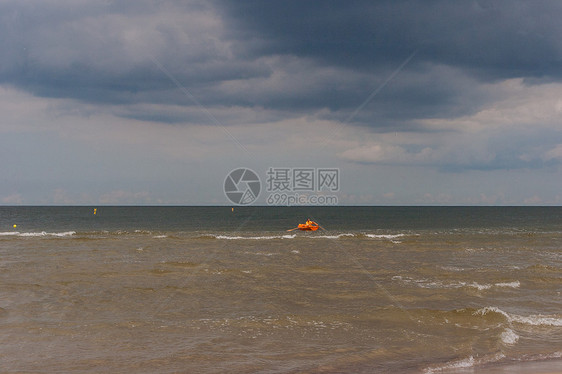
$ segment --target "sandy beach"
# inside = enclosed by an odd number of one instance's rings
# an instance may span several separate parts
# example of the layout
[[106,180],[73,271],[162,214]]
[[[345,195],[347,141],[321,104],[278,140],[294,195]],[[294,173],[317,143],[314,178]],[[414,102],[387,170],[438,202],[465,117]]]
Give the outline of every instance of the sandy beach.
[[556,359],[552,360],[537,361],[525,362],[518,362],[503,364],[492,364],[477,368],[453,369],[455,370],[443,372],[446,373],[454,373],[463,374],[467,373],[476,374],[558,374],[562,373],[562,359]]

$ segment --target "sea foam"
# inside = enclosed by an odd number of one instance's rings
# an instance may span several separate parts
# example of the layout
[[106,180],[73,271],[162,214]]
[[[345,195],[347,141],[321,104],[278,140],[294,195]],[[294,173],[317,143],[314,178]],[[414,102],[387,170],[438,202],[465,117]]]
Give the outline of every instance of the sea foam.
[[0,232],[0,236],[7,236],[28,237],[43,237],[48,236],[61,237],[65,237],[75,235],[76,233],[75,231],[71,231],[55,233],[51,233],[43,231],[41,232]]
[[239,236],[217,235],[211,236],[217,239],[228,240],[261,240],[282,239],[292,239],[296,237],[296,233],[292,235],[285,235],[263,236]]
[[508,345],[512,345],[516,344],[519,339],[519,335],[516,334],[512,329],[508,328],[507,328],[502,332],[501,337],[501,339],[504,344]]
[[366,234],[364,235],[370,238],[388,239],[390,240],[405,236],[404,234]]
[[457,369],[463,369],[472,368],[476,366],[491,363],[500,361],[506,357],[503,353],[498,353],[493,355],[476,358],[472,355],[466,358],[452,361],[446,363],[440,366],[435,366],[427,368],[423,371],[425,374],[429,374],[447,372],[453,371],[453,372]]
[[490,307],[481,308],[474,313],[474,315],[486,315],[490,313],[497,313],[502,315],[511,323],[516,323],[528,325],[533,326],[562,326],[562,320],[559,316],[549,315],[540,315],[542,314],[525,316],[507,313],[499,308],[490,306]]

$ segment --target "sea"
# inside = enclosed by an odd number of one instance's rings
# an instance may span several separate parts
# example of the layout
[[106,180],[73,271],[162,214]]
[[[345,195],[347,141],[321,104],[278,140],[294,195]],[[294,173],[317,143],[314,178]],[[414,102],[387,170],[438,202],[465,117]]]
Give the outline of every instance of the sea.
[[[562,372],[562,207],[284,207],[246,206],[240,207],[24,206],[0,208],[0,373],[507,373],[540,372],[521,369],[537,363],[547,363],[548,372]],[[313,233],[293,229],[310,218],[322,227]]]

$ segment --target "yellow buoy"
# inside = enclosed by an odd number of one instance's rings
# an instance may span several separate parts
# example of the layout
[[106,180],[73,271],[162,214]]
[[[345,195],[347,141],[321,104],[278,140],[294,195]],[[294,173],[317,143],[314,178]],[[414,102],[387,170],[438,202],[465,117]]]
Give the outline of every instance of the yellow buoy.
[[14,223],[13,228],[16,228],[18,226],[15,224]]
[[98,209],[94,208],[93,214],[96,215],[97,211],[97,210]]

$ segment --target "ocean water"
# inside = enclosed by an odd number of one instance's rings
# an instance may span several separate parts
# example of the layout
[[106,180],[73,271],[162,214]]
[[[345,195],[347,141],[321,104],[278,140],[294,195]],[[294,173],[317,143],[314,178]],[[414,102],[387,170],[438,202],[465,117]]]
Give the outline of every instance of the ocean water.
[[[0,207],[0,373],[57,372],[88,373],[110,372],[153,373],[479,373],[509,364],[550,360],[555,366],[562,361],[562,207],[288,207],[211,207],[98,207],[94,216],[92,207]],[[311,218],[324,228],[316,232],[286,231]]]

